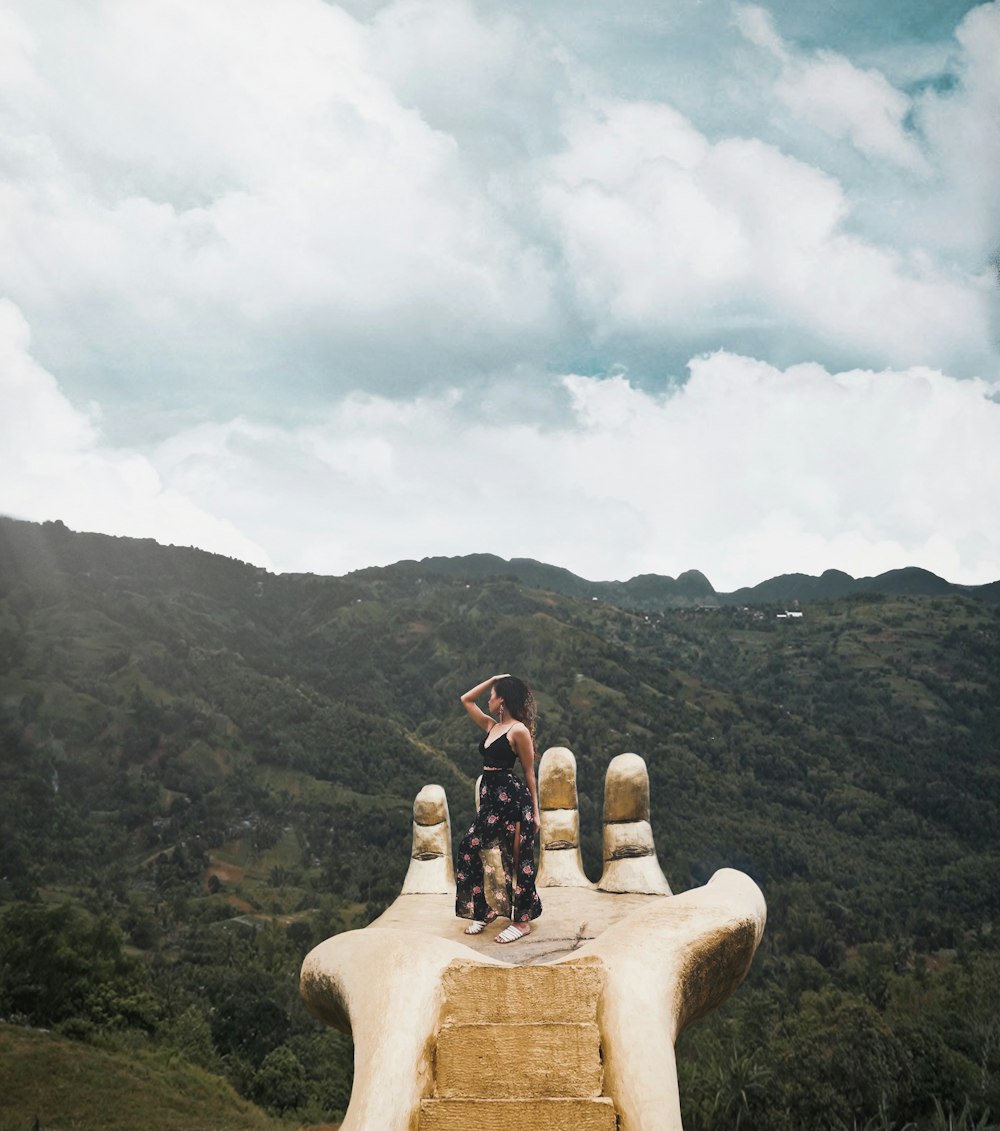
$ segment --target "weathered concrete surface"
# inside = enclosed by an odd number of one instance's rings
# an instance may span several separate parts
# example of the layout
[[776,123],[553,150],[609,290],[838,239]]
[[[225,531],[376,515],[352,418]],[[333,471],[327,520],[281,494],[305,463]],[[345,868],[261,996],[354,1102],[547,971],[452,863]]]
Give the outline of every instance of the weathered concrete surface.
[[650,816],[648,774],[644,759],[634,753],[622,753],[613,758],[606,770],[603,818],[605,823],[640,820],[648,822]]
[[583,946],[579,954],[600,959],[607,973],[599,1012],[607,1090],[618,1108],[621,1131],[683,1131],[674,1052],[675,1039],[683,1027],[724,1001],[745,977],[764,928],[767,910],[761,892],[749,877],[737,871],[723,868],[705,886],[640,909]]
[[649,819],[649,786],[648,773],[644,760],[634,753],[624,753],[612,759],[606,772],[604,801],[603,850],[604,871],[597,886],[601,891],[622,893],[626,892],[671,895],[671,889],[659,865]]
[[386,929],[378,932],[363,930],[347,932],[324,941],[307,955],[300,975],[300,991],[307,1008],[322,1021],[353,1035],[355,1050],[354,1082],[349,1110],[342,1127],[346,1131],[410,1131],[422,1098],[430,1096],[433,1086],[433,1045],[443,994],[441,976],[448,964],[469,954],[465,947],[443,939]]
[[591,888],[553,888],[540,891],[544,914],[531,924],[532,930],[528,936],[512,944],[496,944],[493,939],[507,921],[501,919],[477,936],[466,936],[463,932],[469,921],[455,918],[453,896],[401,896],[365,930],[384,929],[405,930],[449,940],[468,948],[470,958],[480,956],[516,966],[553,961],[578,951],[582,945],[639,908],[663,901],[663,897],[645,894],[606,894]]
[[451,846],[450,819],[445,789],[437,785],[425,785],[414,800],[413,814],[411,859],[401,892],[408,895],[454,893],[455,884]]
[[447,1098],[458,1097],[500,1099],[515,1097],[558,1098],[586,1098],[600,1096],[603,1082],[598,1026],[595,1022],[547,1022],[540,1013],[531,1023],[508,1023],[482,1022],[443,1025],[438,1033],[435,1074],[435,1095]]
[[484,1003],[488,1002],[490,1019],[499,1023],[524,1021],[538,1019],[550,1022],[585,1022],[594,1020],[604,980],[604,966],[596,957],[558,965],[497,966],[480,964],[476,959],[450,964],[442,978],[444,1001],[440,1019],[442,1024],[483,1021]]
[[461,1100],[426,1100],[421,1104],[419,1131],[513,1131],[616,1131],[617,1125],[614,1107],[610,1098],[597,1099],[499,1100],[465,1099]]
[[504,1118],[518,1118],[518,1128],[615,1128],[615,1114],[608,1098],[601,1095],[603,1076],[597,1015],[604,974],[601,962],[593,958],[560,965],[487,966],[471,960],[452,963],[441,976],[445,997],[436,1047],[434,1099],[422,1101],[417,1131],[443,1127],[496,1126],[508,1131]]
[[539,765],[538,782],[541,825],[539,839],[539,864],[537,882],[538,888],[559,887],[581,887],[588,888],[592,885],[585,875],[580,847],[580,838],[575,755],[565,747],[553,747],[545,751]]

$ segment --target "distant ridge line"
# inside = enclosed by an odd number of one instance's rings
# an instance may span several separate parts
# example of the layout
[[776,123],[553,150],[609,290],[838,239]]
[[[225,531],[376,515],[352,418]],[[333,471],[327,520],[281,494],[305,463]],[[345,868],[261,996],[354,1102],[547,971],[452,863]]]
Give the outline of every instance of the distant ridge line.
[[[991,604],[1000,604],[1000,580],[976,586],[958,585],[918,566],[893,570],[871,577],[855,578],[843,571],[828,569],[819,577],[800,573],[785,574],[728,593],[716,591],[707,577],[698,570],[686,570],[677,577],[643,573],[624,581],[590,581],[565,568],[522,557],[506,559],[488,552],[403,560],[384,566],[370,566],[339,576],[346,580],[373,580],[381,577],[434,575],[461,581],[511,579],[527,586],[583,600],[595,600],[646,612],[678,608],[726,607],[753,604],[790,604],[862,595],[911,596],[969,595]],[[167,546],[150,539],[72,531],[59,520],[38,523],[0,515],[0,574],[18,572],[18,550],[44,554],[45,561],[71,573],[115,567],[167,575],[209,577],[223,589],[239,576],[240,583],[256,585],[270,571],[196,547]],[[290,580],[297,576],[336,580],[338,576],[288,573],[276,575]]]
[[675,578],[666,575],[642,574],[625,581],[591,581],[562,568],[527,558],[506,559],[487,552],[448,557],[438,556],[402,560],[385,567],[370,567],[353,572],[347,576],[372,578],[386,571],[431,574],[461,579],[511,578],[529,586],[583,599],[597,599],[646,611],[688,607],[722,607],[748,604],[814,601],[869,594],[892,596],[932,596],[967,595],[1000,605],[1000,580],[976,586],[956,585],[921,567],[907,567],[857,579],[842,571],[830,569],[819,576],[796,573],[785,574],[728,593],[716,591],[706,576],[698,570],[687,570]]

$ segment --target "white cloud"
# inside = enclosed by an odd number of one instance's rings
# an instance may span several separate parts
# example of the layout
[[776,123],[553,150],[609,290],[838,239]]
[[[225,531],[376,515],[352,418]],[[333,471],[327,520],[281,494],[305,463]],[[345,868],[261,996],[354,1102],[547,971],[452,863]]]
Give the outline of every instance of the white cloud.
[[806,64],[789,69],[775,91],[790,109],[806,118],[835,138],[847,138],[866,156],[887,160],[921,173],[926,172],[928,167],[918,145],[906,130],[904,124],[911,107],[910,99],[891,85],[883,75],[874,70],[860,70],[843,57],[831,52],[820,52]]
[[61,10],[58,20],[35,19],[19,53],[20,77],[7,92],[18,112],[3,119],[5,141],[16,165],[3,184],[0,229],[0,288],[28,311],[54,365],[70,374],[88,354],[92,381],[140,369],[194,388],[217,375],[310,371],[310,381],[343,386],[346,368],[364,362],[382,385],[427,379],[427,360],[410,375],[399,363],[420,337],[423,355],[488,366],[491,354],[549,334],[551,281],[542,255],[520,237],[464,167],[455,141],[401,102],[373,67],[368,31],[323,0],[226,0],[212,6],[172,0]]
[[368,53],[374,69],[389,85],[403,104],[415,107],[428,123],[456,138],[465,159],[493,170],[505,169],[531,155],[549,150],[558,140],[561,100],[573,97],[574,71],[565,51],[536,23],[530,26],[504,6],[476,5],[469,0],[398,0],[383,7],[372,22]]
[[967,256],[981,267],[1000,245],[1000,88],[1000,2],[983,4],[969,12],[956,31],[959,48],[955,61],[955,85],[943,90],[927,89],[919,99],[916,112],[921,130],[926,134],[940,179],[936,194],[927,204],[918,201],[914,210],[914,223],[927,230],[928,239]]
[[983,582],[996,579],[1000,534],[988,520],[1000,491],[1000,386],[953,379],[933,370],[829,372],[815,363],[781,368],[724,352],[693,359],[687,384],[659,395],[633,387],[626,378],[564,377],[570,413],[558,428],[516,418],[519,390],[505,387],[484,412],[458,390],[401,400],[357,394],[339,400],[305,427],[289,428],[242,418],[181,431],[149,454],[110,446],[101,438],[98,409],[76,410],[30,354],[27,327],[16,307],[0,302],[0,452],[0,511],[34,519],[61,518],[70,526],[192,544],[281,569],[336,573],[406,557],[486,551],[551,561],[596,579],[700,568],[723,590],[785,572],[842,568],[858,575],[916,563],[956,581]]
[[814,363],[780,370],[759,361],[720,352],[692,361],[690,382],[670,394],[656,395],[635,388],[624,378],[565,377],[572,415],[560,429],[510,419],[481,421],[459,392],[397,403],[374,397],[350,397],[307,428],[287,431],[240,422],[175,438],[154,459],[165,480],[231,518],[272,551],[281,569],[335,572],[408,557],[489,550],[506,557],[522,555],[561,564],[593,579],[700,567],[719,588],[735,588],[785,571],[842,568],[859,575],[917,563],[957,581],[980,582],[996,579],[1000,535],[986,519],[1000,490],[1000,405],[989,397],[997,390],[981,381],[957,381],[932,370],[830,373]]
[[37,520],[60,518],[75,529],[157,539],[162,543],[190,544],[263,565],[271,564],[267,553],[224,518],[215,517],[164,482],[148,459],[134,451],[110,448],[101,441],[98,410],[93,405],[87,412],[76,409],[62,394],[55,379],[31,358],[29,328],[20,311],[8,301],[0,299],[0,513]]
[[745,5],[736,9],[735,18],[738,27],[750,41],[770,52],[782,65],[782,73],[774,88],[776,94],[789,110],[835,138],[849,140],[859,151],[872,158],[885,160],[921,173],[927,172],[927,163],[914,137],[907,132],[905,122],[911,107],[910,99],[895,87],[878,70],[858,68],[842,55],[826,50],[797,56],[782,39],[767,11],[755,5]]
[[[829,49],[803,51],[781,37],[769,12],[753,4],[737,7],[734,21],[746,40],[763,49],[758,55],[760,104],[755,106],[759,130],[761,105],[768,108],[771,134],[785,149],[836,174],[852,204],[851,227],[885,249],[927,257],[939,273],[983,280],[989,260],[1000,244],[1000,119],[995,111],[1000,99],[1000,4],[994,0],[971,9],[956,27],[953,38],[930,42],[869,43],[869,59],[881,66],[861,66]],[[994,291],[992,340],[994,356],[1000,312]],[[852,162],[843,141],[867,159]],[[948,367],[958,361],[940,357],[936,363]],[[824,147],[823,135],[833,141]]]
[[[833,566],[861,574],[917,563],[957,580],[989,580],[996,573],[1000,539],[986,519],[1000,490],[1000,405],[989,397],[998,390],[980,381],[958,382],[932,370],[830,373],[813,363],[780,370],[758,361],[721,353],[692,361],[690,382],[674,396],[658,399],[635,391],[626,383],[569,378],[579,415],[590,424],[579,444],[567,436],[564,442],[575,449],[582,486],[588,494],[617,498],[644,513],[653,545],[643,550],[649,568],[664,546],[692,565],[712,557],[711,578],[726,588],[793,569],[816,573]],[[612,452],[624,450],[626,435],[629,459],[614,461]]]
[[777,29],[769,11],[753,3],[735,6],[733,17],[734,23],[739,30],[750,42],[764,49],[784,63],[789,62],[790,56],[787,46]]
[[[166,408],[218,419],[244,412],[304,413],[352,388],[403,393],[591,354],[598,369],[670,349],[673,358],[722,345],[786,361],[802,355],[840,364],[935,365],[968,376],[996,362],[985,303],[984,255],[972,272],[955,269],[940,233],[963,222],[947,218],[927,183],[923,233],[909,220],[911,196],[881,204],[883,234],[857,234],[858,185],[740,132],[786,94],[804,117],[874,155],[910,184],[914,139],[901,125],[909,103],[878,73],[829,54],[802,54],[783,41],[763,8],[740,8],[741,47],[762,68],[754,103],[712,138],[667,103],[607,96],[608,76],[581,66],[529,8],[495,10],[464,0],[394,0],[365,22],[322,0],[224,0],[208,5],[182,0],[68,6],[52,0],[0,0],[6,23],[0,79],[0,287],[32,319],[38,355],[79,401],[98,395],[118,436],[150,414],[141,407],[151,386]],[[965,94],[922,101],[915,108],[945,172],[963,167],[949,123],[988,118],[993,90],[976,30],[993,22],[973,12],[960,34],[967,57]],[[994,207],[991,175],[957,174],[982,216]]]
[[791,336],[801,352],[862,356],[882,365],[906,366],[922,362],[984,364],[991,357],[985,281],[960,277],[919,255],[906,256],[851,234],[845,223],[850,207],[841,185],[828,175],[757,140],[732,138],[711,143],[669,106],[611,100],[576,118],[565,152],[552,159],[542,196],[562,244],[580,303],[600,333],[643,335],[658,341],[722,339],[731,331],[754,326],[778,341]]

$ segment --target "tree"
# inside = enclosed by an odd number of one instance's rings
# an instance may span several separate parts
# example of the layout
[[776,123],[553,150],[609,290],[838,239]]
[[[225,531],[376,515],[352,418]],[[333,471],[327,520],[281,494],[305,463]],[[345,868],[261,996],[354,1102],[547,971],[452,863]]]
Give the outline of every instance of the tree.
[[0,919],[0,1014],[20,1016],[36,1025],[52,1025],[69,1018],[100,1014],[102,1021],[112,1009],[110,998],[126,999],[135,993],[141,980],[138,968],[123,955],[121,930],[107,917],[94,919],[65,905],[52,908],[17,903]]
[[271,1111],[283,1113],[301,1106],[307,1100],[308,1094],[305,1070],[293,1051],[284,1044],[267,1054],[253,1078],[251,1089],[254,1100]]

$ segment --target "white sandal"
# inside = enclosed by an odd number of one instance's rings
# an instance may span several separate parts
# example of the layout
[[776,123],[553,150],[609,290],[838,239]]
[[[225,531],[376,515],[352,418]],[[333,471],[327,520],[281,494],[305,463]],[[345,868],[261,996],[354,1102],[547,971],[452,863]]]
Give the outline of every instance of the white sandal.
[[514,942],[524,937],[530,932],[530,927],[522,931],[516,925],[512,924],[498,934],[494,940],[498,943],[505,944]]
[[465,929],[464,933],[467,935],[477,935],[483,932],[487,925],[486,921],[473,920],[469,926]]

